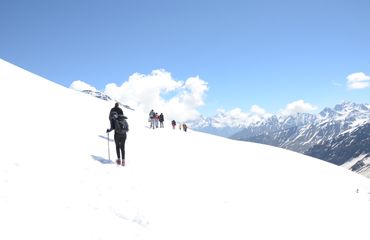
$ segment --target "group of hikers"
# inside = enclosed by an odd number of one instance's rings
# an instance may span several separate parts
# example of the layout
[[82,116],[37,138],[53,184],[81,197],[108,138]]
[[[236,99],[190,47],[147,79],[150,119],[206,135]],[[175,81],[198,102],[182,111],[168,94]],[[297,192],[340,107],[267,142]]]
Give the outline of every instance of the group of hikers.
[[150,128],[153,129],[158,128],[158,124],[160,127],[160,128],[164,128],[164,116],[162,112],[159,116],[153,109],[152,109],[149,114],[149,116]]
[[[183,124],[179,123],[178,126],[179,126],[179,130],[183,130],[182,129],[186,132],[187,130],[187,126],[184,122]],[[175,120],[172,120],[171,124],[173,129],[176,129],[176,126],[177,124]]]
[[[110,128],[106,130],[108,137],[108,148],[109,146],[109,132],[114,131],[114,138],[116,149],[117,158],[116,163],[119,165],[125,166],[125,144],[127,136],[127,132],[129,131],[129,126],[127,120],[126,122],[127,117],[123,113],[122,109],[119,106],[118,101],[110,111],[109,116],[110,124]],[[159,127],[164,129],[164,117],[163,113],[159,114],[157,113],[152,109],[149,114],[150,129],[154,129]],[[181,129],[186,132],[188,127],[185,123],[181,124],[178,124],[180,131]],[[173,119],[171,122],[173,129],[176,129],[177,122]]]
[[[164,128],[164,116],[162,112],[160,115],[152,109],[149,113],[149,117],[150,127],[152,129],[158,128],[158,124],[160,128]],[[180,131],[182,128],[186,133],[187,129],[187,125],[184,123],[182,124],[178,123]],[[172,120],[171,123],[173,129],[175,129],[177,124],[175,120]]]

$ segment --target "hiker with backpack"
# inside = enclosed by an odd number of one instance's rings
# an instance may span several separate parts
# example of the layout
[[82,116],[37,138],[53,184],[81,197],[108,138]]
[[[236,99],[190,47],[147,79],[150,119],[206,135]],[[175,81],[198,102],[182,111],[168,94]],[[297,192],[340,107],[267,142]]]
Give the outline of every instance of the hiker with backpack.
[[184,123],[183,122],[183,127],[182,127],[185,132],[187,132],[187,128],[188,128],[186,124]]
[[149,116],[150,128],[154,129],[155,127],[155,113],[153,109],[152,109],[149,114]]
[[119,115],[123,115],[123,111],[122,110],[119,106],[119,104],[120,103],[116,102],[114,107],[110,110],[109,118],[110,122],[110,129],[114,129],[114,119],[119,117],[117,116]]
[[162,112],[159,116],[160,128],[164,128],[164,123],[163,125],[164,120],[164,116]]
[[[123,112],[119,114],[113,110],[114,108],[111,111],[112,118],[110,115],[110,117],[111,127],[106,131],[108,134],[108,138],[109,136],[109,132],[113,130],[114,129],[115,130],[114,139],[116,147],[116,151],[117,157],[116,163],[119,165],[125,166],[125,144],[127,136],[127,132],[129,131],[129,126],[126,120],[128,118],[127,117],[123,115]],[[115,107],[119,107],[117,103]]]

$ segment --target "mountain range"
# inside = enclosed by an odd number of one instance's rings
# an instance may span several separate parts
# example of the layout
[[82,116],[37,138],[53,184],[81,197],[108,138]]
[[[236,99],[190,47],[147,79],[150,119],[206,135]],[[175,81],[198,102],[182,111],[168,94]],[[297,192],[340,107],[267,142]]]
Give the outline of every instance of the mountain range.
[[249,123],[247,124],[242,122],[237,125],[234,121],[231,126],[224,123],[220,125],[220,115],[213,118],[200,119],[199,121],[191,123],[192,128],[196,130],[231,138],[232,139],[260,143],[287,149],[298,152],[324,160],[338,165],[342,165],[349,169],[361,173],[366,176],[370,177],[370,148],[370,105],[366,104],[360,104],[346,101],[334,106],[333,108],[326,107],[319,114],[300,113],[293,115],[286,116],[280,115],[274,115],[260,121]]

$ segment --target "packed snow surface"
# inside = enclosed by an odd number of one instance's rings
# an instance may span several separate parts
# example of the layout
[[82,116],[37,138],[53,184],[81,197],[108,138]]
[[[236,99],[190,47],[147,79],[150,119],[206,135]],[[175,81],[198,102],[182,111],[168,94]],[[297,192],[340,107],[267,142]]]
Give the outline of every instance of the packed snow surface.
[[0,239],[64,239],[158,239],[162,240],[201,239],[352,239],[369,239],[368,220],[370,213],[370,181],[364,177],[328,163],[293,152],[263,145],[235,141],[189,130],[185,132],[171,129],[169,124],[172,119],[166,119],[164,129],[148,129],[147,113],[124,109],[130,125],[126,146],[126,167],[119,167],[113,163],[116,157],[112,133],[108,137],[105,131],[109,126],[108,113],[114,102],[107,102],[64,87],[0,60],[1,115],[0,134],[1,143],[0,158]]

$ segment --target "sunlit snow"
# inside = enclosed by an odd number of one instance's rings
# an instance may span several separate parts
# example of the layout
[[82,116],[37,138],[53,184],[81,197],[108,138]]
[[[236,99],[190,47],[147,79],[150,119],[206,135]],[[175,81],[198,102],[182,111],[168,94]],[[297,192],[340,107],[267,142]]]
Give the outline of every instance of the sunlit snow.
[[[0,96],[1,112],[0,137],[1,141],[0,162],[0,239],[64,239],[157,239],[161,240],[200,239],[301,239],[369,239],[368,220],[370,213],[370,180],[337,166],[293,152],[263,145],[235,141],[189,130],[185,132],[171,129],[169,124],[172,119],[165,119],[165,129],[148,129],[147,113],[124,109],[130,125],[126,146],[126,167],[118,167],[108,159],[108,140],[105,131],[109,126],[108,113],[114,102],[107,102],[59,85],[0,60]],[[111,161],[115,159],[114,141],[109,141]]]

